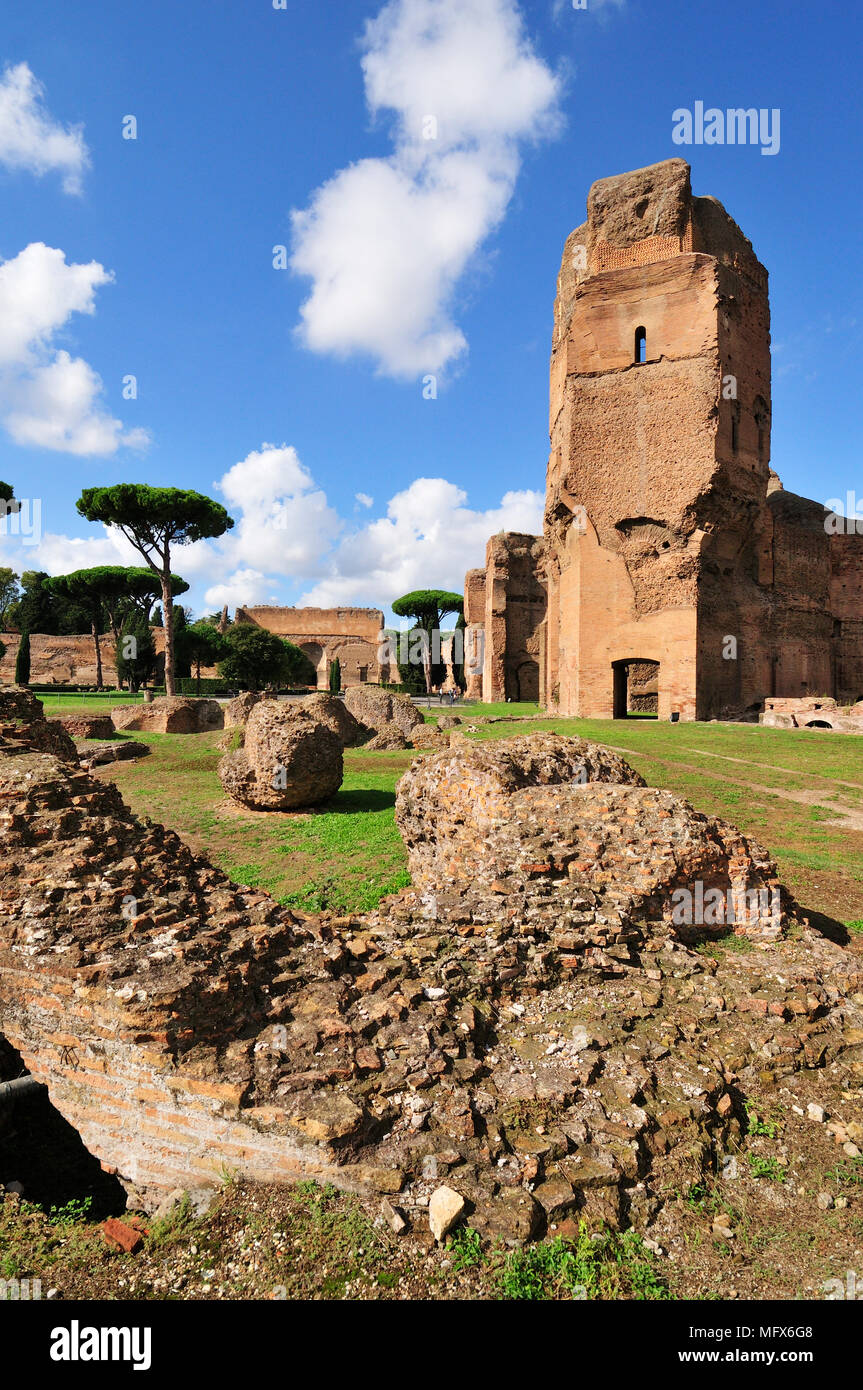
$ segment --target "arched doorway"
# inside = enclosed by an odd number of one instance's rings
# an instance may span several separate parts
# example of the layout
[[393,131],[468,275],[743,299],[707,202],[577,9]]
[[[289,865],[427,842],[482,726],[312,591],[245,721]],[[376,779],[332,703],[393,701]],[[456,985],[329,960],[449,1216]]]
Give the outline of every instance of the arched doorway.
[[518,666],[516,674],[517,690],[517,699],[522,702],[539,702],[539,664],[531,659],[523,662]]
[[660,662],[648,658],[630,657],[612,662],[613,684],[613,718],[618,719],[633,716],[656,717],[658,713],[658,690]]
[[304,642],[299,644],[301,650],[308,659],[308,669],[300,677],[301,683],[313,685],[317,688],[320,684],[321,667],[324,661],[324,648],[318,642]]

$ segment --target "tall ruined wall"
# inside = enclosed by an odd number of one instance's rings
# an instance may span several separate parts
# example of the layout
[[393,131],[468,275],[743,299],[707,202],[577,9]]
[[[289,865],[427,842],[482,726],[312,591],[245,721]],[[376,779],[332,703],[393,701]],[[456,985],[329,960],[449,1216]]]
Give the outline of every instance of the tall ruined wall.
[[[41,634],[31,634],[31,682],[35,684],[60,684],[97,685],[94,640],[89,634],[56,636]],[[20,639],[19,633],[0,633],[0,641],[5,647],[5,652],[0,661],[0,683],[14,682],[15,663]],[[103,684],[110,687],[118,686],[113,636],[106,634],[100,638]]]
[[293,608],[272,606],[238,607],[234,621],[252,623],[286,639],[303,650],[315,668],[319,687],[327,686],[330,663],[337,658],[340,662],[342,682],[345,686],[393,679],[388,664],[380,664],[379,657],[384,620],[381,610],[351,607],[332,609],[309,607]]
[[467,699],[483,699],[483,684],[482,663],[484,655],[486,603],[486,570],[478,568],[468,571],[465,577],[464,586],[465,652],[472,654],[472,666],[465,666],[466,694]]
[[[767,478],[767,459],[752,458],[750,432],[737,423],[732,451],[730,402],[722,400],[723,376],[738,374],[741,415],[755,397],[769,401],[769,349],[766,275],[742,234],[713,199],[693,199],[686,162],[675,160],[595,183],[588,198],[588,221],[568,239],[558,284],[551,372],[551,454],[548,474],[546,532],[549,551],[549,684],[564,711],[608,717],[614,712],[613,663],[634,660],[659,661],[659,713],[694,717],[723,651],[710,634],[701,649],[698,636],[705,609],[727,633],[725,555],[741,545]],[[703,601],[699,586],[708,567],[725,581]],[[637,337],[644,335],[643,361],[638,361]],[[728,506],[716,503],[727,491]]]
[[[481,695],[485,701],[515,700],[538,701],[542,695],[542,668],[544,664],[544,626],[547,604],[544,576],[545,548],[541,538],[527,534],[502,532],[490,538],[487,547],[484,581],[481,587],[485,597],[483,682]],[[473,616],[480,587],[475,579],[470,611]]]
[[550,376],[550,453],[545,524],[549,612],[546,647],[546,689],[564,712],[601,717],[623,712],[615,692],[622,667],[642,661],[658,662],[659,717],[710,718],[752,711],[768,696],[822,693],[857,699],[863,687],[863,543],[858,537],[827,536],[824,507],[784,492],[770,468],[771,395],[768,276],[742,232],[714,198],[692,196],[688,164],[677,159],[594,183],[588,198],[588,219],[567,240],[558,282]]
[[308,607],[253,606],[237,608],[235,621],[252,623],[293,641],[299,635],[309,638],[353,637],[375,644],[383,625],[383,613],[376,609],[351,607],[327,609]]

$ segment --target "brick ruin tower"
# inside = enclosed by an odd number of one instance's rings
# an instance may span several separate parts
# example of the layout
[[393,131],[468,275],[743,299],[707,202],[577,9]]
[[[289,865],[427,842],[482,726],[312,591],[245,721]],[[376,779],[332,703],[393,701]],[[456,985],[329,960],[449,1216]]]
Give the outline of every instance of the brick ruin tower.
[[[659,716],[705,717],[744,700],[753,675],[760,687],[768,678],[760,670],[757,585],[762,578],[758,521],[770,478],[770,350],[767,275],[747,240],[716,199],[692,197],[689,165],[678,159],[594,183],[588,198],[588,220],[567,238],[556,298],[550,397],[551,452],[547,484],[546,538],[549,555],[548,690],[558,687],[561,710],[604,717],[626,712],[627,665],[657,666]],[[738,659],[723,657],[724,638],[736,638]],[[755,664],[745,678],[742,664]]]
[[702,719],[751,713],[769,696],[829,695],[855,701],[863,691],[862,563],[860,537],[828,534],[825,507],[784,491],[770,467],[770,347],[767,275],[747,239],[715,198],[692,196],[689,165],[676,159],[594,183],[588,196],[588,219],[567,240],[557,290],[551,367],[549,463],[545,530],[548,602],[544,691],[564,712],[605,718],[633,708],[633,677],[658,693],[658,716]]
[[586,220],[567,240],[557,286],[550,377],[550,449],[544,539],[502,533],[490,541],[485,567],[466,576],[468,628],[484,629],[483,699],[532,698],[522,692],[537,686],[541,700],[564,714],[604,718],[639,710],[687,719],[755,717],[770,697],[830,696],[851,703],[863,697],[863,541],[832,524],[825,506],[787,492],[770,466],[771,395],[768,274],[740,229],[714,197],[693,197],[688,163],[674,159],[596,182],[589,191]]

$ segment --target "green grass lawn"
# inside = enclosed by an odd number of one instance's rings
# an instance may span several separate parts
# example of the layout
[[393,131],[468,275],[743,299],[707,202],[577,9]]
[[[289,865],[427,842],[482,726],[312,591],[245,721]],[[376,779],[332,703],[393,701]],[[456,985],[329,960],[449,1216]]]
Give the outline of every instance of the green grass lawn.
[[123,705],[144,703],[142,695],[132,695],[114,690],[109,692],[93,692],[53,694],[37,693],[36,698],[42,701],[45,717],[51,717],[61,714],[84,713],[95,713],[106,714],[113,708]]
[[[663,723],[653,720],[605,721],[545,718],[514,725],[506,723],[482,726],[472,738],[497,739],[543,730],[583,736],[619,750],[649,783],[685,796],[698,810],[727,819],[766,845],[776,856],[783,879],[804,907],[844,922],[863,920],[863,738],[827,732],[771,730],[754,725]],[[180,735],[135,734],[151,747],[151,755],[137,763],[114,764],[98,774],[115,780],[134,809],[174,828],[239,882],[263,888],[284,902],[312,910],[363,911],[408,881],[406,855],[394,821],[395,785],[416,754],[346,750],[344,786],[330,804],[314,812],[289,814],[247,812],[225,797],[217,776],[218,734]]]

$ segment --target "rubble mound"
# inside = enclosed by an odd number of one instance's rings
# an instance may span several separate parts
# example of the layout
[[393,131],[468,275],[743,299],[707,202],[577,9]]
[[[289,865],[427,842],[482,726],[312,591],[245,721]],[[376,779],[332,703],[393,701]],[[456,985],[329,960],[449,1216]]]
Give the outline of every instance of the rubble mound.
[[317,805],[335,795],[343,779],[342,743],[337,733],[303,708],[283,702],[262,701],[252,709],[246,727],[243,747],[226,754],[219,763],[218,771],[223,787],[233,799],[254,810],[289,810],[300,807]]
[[59,724],[73,739],[110,739],[114,737],[115,729],[110,715],[96,715],[74,714],[53,717],[50,722]]
[[374,735],[365,744],[366,749],[370,751],[400,751],[410,748],[412,744],[405,735],[403,728],[397,722],[391,721],[382,725]]
[[365,685],[359,685],[348,688],[344,702],[347,708],[361,724],[377,732],[383,730],[384,726],[393,723],[397,724],[407,739],[411,737],[412,728],[425,722],[421,713],[408,696]]
[[115,708],[110,712],[114,730],[184,734],[192,734],[220,729],[224,727],[224,710],[217,700],[173,696],[158,698],[149,703]]
[[7,755],[17,749],[37,750],[53,754],[63,762],[77,764],[78,754],[71,736],[58,721],[44,719],[43,703],[24,687],[5,687],[0,690],[0,755]]
[[87,769],[119,761],[135,760],[149,755],[150,749],[148,745],[128,739],[102,743],[96,743],[80,752],[81,766]]
[[[619,755],[581,739],[545,734],[482,744],[464,743],[414,763],[397,785],[396,820],[408,850],[412,879],[431,917],[443,909],[465,920],[493,922],[503,910],[515,929],[528,930],[537,917],[558,918],[550,936],[562,949],[574,952],[642,944],[657,924],[695,928],[691,935],[703,937],[710,926],[763,938],[780,934],[785,919],[776,866],[763,849],[748,842],[733,826],[704,816],[674,794],[648,787]],[[706,900],[714,910],[709,916],[702,911]]]
[[[627,771],[591,746],[515,748],[516,740],[498,752],[465,746],[414,766],[400,795],[400,816],[408,812],[420,883],[363,916],[303,915],[233,883],[166,828],[136,819],[113,786],[44,754],[0,743],[0,1029],[87,1145],[144,1206],[178,1186],[216,1185],[225,1166],[255,1181],[311,1179],[386,1198],[415,1226],[444,1226],[456,1211],[488,1240],[522,1243],[572,1214],[594,1225],[631,1226],[661,1239],[664,1201],[714,1172],[746,1128],[746,1109],[788,1078],[800,1109],[812,1102],[841,1117],[863,1074],[863,978],[859,957],[798,922],[795,935],[764,941],[753,951],[703,954],[680,940],[662,905],[675,874],[693,874],[719,843],[729,852],[724,873],[754,872],[755,858],[743,838],[638,782],[564,781],[565,770]],[[461,841],[475,868],[487,860],[506,872],[471,897],[461,877],[450,895],[428,883],[426,854],[447,857],[459,831],[439,828],[441,777],[458,779],[485,799],[472,825],[491,837],[486,851]],[[504,831],[490,809],[495,798],[533,818],[510,829],[511,862],[500,863]],[[527,859],[519,846],[543,835],[549,859]],[[424,834],[415,797],[423,775],[428,797]],[[289,719],[286,737],[305,722]]]

